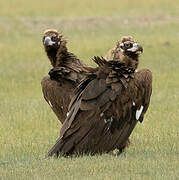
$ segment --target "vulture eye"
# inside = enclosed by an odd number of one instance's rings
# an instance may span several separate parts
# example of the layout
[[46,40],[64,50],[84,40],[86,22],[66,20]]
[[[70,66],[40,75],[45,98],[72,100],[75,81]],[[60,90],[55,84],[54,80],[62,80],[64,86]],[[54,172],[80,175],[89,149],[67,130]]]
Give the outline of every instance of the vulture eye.
[[57,36],[55,35],[54,34],[51,38],[51,40],[55,42],[57,40]]
[[131,48],[133,46],[132,43],[126,43],[123,45],[127,48]]

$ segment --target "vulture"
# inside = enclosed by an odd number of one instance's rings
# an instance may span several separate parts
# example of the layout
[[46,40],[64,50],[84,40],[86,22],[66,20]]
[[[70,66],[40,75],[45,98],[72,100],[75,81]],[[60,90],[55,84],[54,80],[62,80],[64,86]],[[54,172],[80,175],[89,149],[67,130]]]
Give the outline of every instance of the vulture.
[[[139,46],[137,42],[130,36],[123,36],[120,41],[117,42],[115,47],[113,49],[109,50],[105,57],[106,60],[110,60],[111,59],[119,61],[124,62],[126,66],[132,67],[136,70],[138,66],[138,53],[144,52],[143,51],[142,46]],[[135,53],[130,53],[132,52],[137,52]],[[138,51],[135,50],[138,49]]]
[[97,71],[89,71],[87,76],[83,78],[77,87],[69,105],[69,110],[66,118],[60,131],[60,136],[55,144],[48,153],[48,156],[54,156],[58,157],[59,155],[66,156],[89,154],[93,155],[96,154],[107,153],[116,149],[123,149],[126,145],[128,139],[135,127],[138,121],[142,123],[144,116],[148,108],[152,91],[152,74],[150,70],[146,69],[142,69],[137,72],[135,70],[137,69],[139,52],[142,52],[142,47],[136,42],[132,40],[123,38],[119,45],[120,52],[115,55],[120,54],[120,58],[115,58],[111,60],[107,60],[102,57],[94,57],[94,61],[98,66]]
[[[105,59],[108,60],[112,59],[116,61],[124,62],[126,66],[131,67],[135,69],[135,71],[137,71],[138,63],[138,53],[139,53],[143,52],[143,48],[140,46],[138,46],[138,43],[134,40],[132,36],[123,36],[120,41],[117,41],[116,46],[108,51],[109,52],[105,55]],[[122,152],[127,145],[128,147],[130,143],[130,142],[129,138],[126,142],[126,145],[125,144],[124,148],[120,149],[120,152]],[[134,53],[130,55],[130,51],[136,51],[136,53]],[[139,48],[137,52],[136,50],[136,48]],[[128,50],[129,48],[130,50],[129,52]],[[132,47],[133,49],[130,48]]]
[[63,123],[66,118],[66,115],[68,110],[68,106],[70,102],[74,90],[77,86],[82,78],[84,78],[85,75],[88,71],[88,69],[93,69],[90,67],[88,67],[80,62],[80,60],[72,53],[68,51],[66,44],[67,44],[67,40],[60,34],[55,30],[53,29],[49,29],[44,32],[43,40],[43,45],[46,53],[53,67],[53,69],[51,69],[49,73],[50,77],[49,76],[45,76],[41,81],[42,91],[45,99],[52,109],[61,123]]

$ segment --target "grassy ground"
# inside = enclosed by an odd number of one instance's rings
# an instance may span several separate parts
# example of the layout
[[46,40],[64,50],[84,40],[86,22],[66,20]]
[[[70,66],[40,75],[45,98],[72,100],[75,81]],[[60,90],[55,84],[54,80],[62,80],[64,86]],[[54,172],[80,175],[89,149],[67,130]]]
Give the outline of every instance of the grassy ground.
[[[179,127],[179,55],[178,51],[179,43],[179,4],[178,0],[168,1],[170,0],[152,0],[144,1],[140,0],[132,1],[127,0],[119,2],[115,0],[107,1],[101,0],[97,1],[87,0],[82,1],[76,0],[56,1],[37,1],[33,0],[29,1],[18,0],[8,1],[2,0],[0,8],[0,94],[0,179],[97,179],[179,179],[179,145],[178,141],[179,135],[178,127]],[[115,43],[123,35],[132,35],[144,46],[144,53],[140,59],[140,68],[146,67],[152,70],[153,74],[153,92],[151,104],[144,121],[142,124],[138,124],[131,137],[132,145],[120,156],[115,156],[111,154],[105,154],[101,156],[87,156],[76,158],[44,159],[44,156],[54,143],[59,133],[60,124],[42,97],[40,82],[43,76],[46,75],[51,67],[44,52],[41,41],[43,31],[47,28],[56,28],[62,30],[64,35],[69,39],[68,45],[70,50],[87,63],[92,65],[91,58],[95,55],[104,55]]]

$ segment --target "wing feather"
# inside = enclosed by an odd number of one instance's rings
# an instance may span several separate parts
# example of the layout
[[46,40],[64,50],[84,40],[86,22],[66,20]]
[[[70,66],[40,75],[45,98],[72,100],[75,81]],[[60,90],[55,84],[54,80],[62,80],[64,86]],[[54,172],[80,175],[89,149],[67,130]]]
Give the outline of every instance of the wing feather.
[[[152,90],[152,75],[150,71],[146,69],[144,69],[134,74],[128,74],[124,76],[118,76],[119,80],[118,82],[114,79],[110,83],[106,83],[105,76],[100,76],[101,78],[96,77],[89,80],[85,80],[79,85],[77,94],[71,102],[69,115],[62,126],[60,138],[56,145],[50,150],[49,155],[51,155],[60,153],[68,155],[73,154],[89,153],[93,154],[97,153],[108,152],[117,148],[122,149],[125,143],[128,139],[137,123],[136,115],[137,109],[138,111],[142,105],[144,107],[138,120],[142,122],[150,102],[150,98]],[[95,59],[101,67],[107,63],[103,60]],[[115,76],[111,77],[110,78],[116,78]]]
[[41,82],[42,90],[44,97],[48,104],[49,104],[61,123],[62,123],[65,121],[67,112],[68,112],[68,105],[70,102],[71,97],[74,95],[73,92],[75,88],[75,85],[66,80],[63,80],[63,83],[59,82],[61,81],[51,80],[49,76],[47,76],[43,78]]

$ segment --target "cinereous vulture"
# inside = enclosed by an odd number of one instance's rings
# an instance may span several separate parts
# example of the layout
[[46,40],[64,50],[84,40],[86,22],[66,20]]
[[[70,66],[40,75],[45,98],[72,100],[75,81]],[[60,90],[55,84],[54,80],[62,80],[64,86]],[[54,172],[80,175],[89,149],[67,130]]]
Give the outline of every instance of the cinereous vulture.
[[[124,62],[126,66],[130,67],[134,67],[132,68],[137,69],[139,61],[138,56],[139,58],[139,54],[143,52],[143,48],[130,36],[123,36],[120,41],[117,42],[115,46],[115,47],[108,51],[108,52],[105,57],[106,60],[110,60],[110,59],[119,61]],[[133,52],[135,53],[130,53]]]
[[115,149],[122,149],[127,141],[138,121],[142,123],[145,114],[148,108],[152,91],[152,74],[150,70],[146,69],[142,69],[135,73],[138,63],[138,55],[143,49],[136,41],[124,40],[119,45],[121,56],[118,60],[108,60],[108,61],[101,57],[94,57],[94,61],[98,66],[98,70],[92,72],[80,82],[72,99],[69,106],[69,111],[61,129],[59,138],[55,144],[48,153],[48,156],[56,155],[57,157],[60,155],[68,156],[75,155],[103,153],[109,152]]
[[66,118],[68,107],[69,104],[74,90],[80,81],[85,75],[88,70],[88,68],[93,69],[81,63],[80,61],[73,53],[69,52],[66,45],[67,43],[66,39],[54,29],[49,29],[44,32],[43,40],[43,45],[46,53],[53,67],[49,73],[50,77],[48,76],[44,77],[41,82],[43,95],[48,104],[49,104],[61,123],[63,123]]

